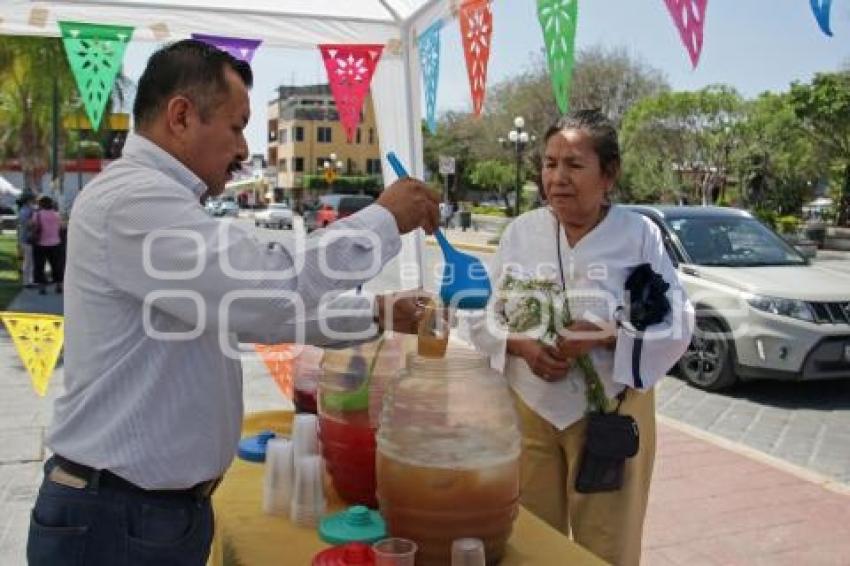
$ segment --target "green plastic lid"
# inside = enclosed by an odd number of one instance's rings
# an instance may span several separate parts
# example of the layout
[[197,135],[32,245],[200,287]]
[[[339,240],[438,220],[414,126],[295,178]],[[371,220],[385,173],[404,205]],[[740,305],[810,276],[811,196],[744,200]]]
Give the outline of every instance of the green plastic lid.
[[327,543],[335,545],[357,542],[372,543],[387,537],[386,524],[378,512],[361,505],[349,507],[346,511],[322,518],[319,525],[319,534],[321,539]]

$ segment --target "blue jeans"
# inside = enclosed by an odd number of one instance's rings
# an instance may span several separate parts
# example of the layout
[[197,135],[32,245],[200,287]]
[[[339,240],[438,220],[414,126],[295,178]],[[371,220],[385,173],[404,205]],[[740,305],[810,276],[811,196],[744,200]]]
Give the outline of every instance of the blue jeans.
[[50,481],[47,477],[55,464],[51,458],[45,465],[45,476],[31,514],[27,552],[29,566],[137,566],[145,565],[168,566],[205,566],[213,537],[213,514],[209,498],[198,499],[186,494],[170,495],[154,494],[106,485],[75,488]]

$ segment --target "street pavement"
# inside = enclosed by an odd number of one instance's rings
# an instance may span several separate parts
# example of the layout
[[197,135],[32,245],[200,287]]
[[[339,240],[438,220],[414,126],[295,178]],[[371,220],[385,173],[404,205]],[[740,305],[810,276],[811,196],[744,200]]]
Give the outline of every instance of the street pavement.
[[[670,376],[658,388],[658,451],[647,519],[643,563],[650,566],[731,564],[850,565],[850,382],[787,384],[768,382],[747,384],[727,394],[713,394],[694,389]],[[5,331],[0,329],[0,432],[0,566],[25,564],[24,553],[29,512],[40,480],[40,466],[47,453],[43,441],[53,401],[62,390],[63,370],[60,362],[46,397],[37,397]],[[244,355],[246,411],[291,408],[255,354]],[[24,291],[9,309],[34,312],[62,312],[61,296]],[[490,255],[482,252],[491,235],[450,231],[448,236],[488,262]],[[397,290],[400,279],[397,260],[388,265],[382,274],[366,286],[371,291]],[[426,288],[434,289],[440,262],[438,249],[425,247]],[[257,229],[258,235],[265,240],[286,242],[294,233]],[[833,257],[835,269],[850,271],[847,257]]]

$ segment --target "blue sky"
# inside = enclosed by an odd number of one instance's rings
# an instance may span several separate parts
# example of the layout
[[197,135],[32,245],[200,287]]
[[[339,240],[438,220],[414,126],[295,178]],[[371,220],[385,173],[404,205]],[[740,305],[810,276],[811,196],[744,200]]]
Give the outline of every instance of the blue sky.
[[[577,48],[592,46],[622,47],[662,71],[675,89],[697,89],[713,83],[728,83],[749,97],[766,90],[784,91],[793,80],[808,81],[816,71],[835,71],[845,62],[850,64],[850,1],[834,1],[832,9],[832,38],[825,36],[818,27],[807,0],[713,0],[708,4],[703,51],[699,66],[694,70],[662,0],[584,0],[580,2]],[[324,68],[317,52],[261,47],[254,57],[255,84],[252,94],[252,118],[246,133],[252,153],[265,151],[265,107],[279,84],[302,84],[324,81]],[[531,55],[542,48],[542,37],[537,20],[535,0],[494,0],[494,31],[488,80],[491,84],[515,74],[528,65]],[[471,106],[457,20],[443,27],[438,109],[469,110]],[[140,74],[147,58],[158,45],[144,42],[133,42],[128,48],[125,60],[125,71],[134,81]]]

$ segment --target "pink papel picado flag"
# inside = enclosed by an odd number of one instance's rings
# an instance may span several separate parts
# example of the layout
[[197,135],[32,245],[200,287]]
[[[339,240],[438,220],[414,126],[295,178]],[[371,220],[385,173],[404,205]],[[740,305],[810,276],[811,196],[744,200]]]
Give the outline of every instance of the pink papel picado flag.
[[349,142],[353,140],[360,118],[363,102],[369,90],[372,78],[383,49],[383,45],[375,44],[347,45],[332,45],[324,44],[319,46],[326,69],[331,90],[334,97],[342,124]]
[[703,46],[703,31],[708,0],[665,0],[666,5],[672,17],[690,57],[693,67],[697,66]]

